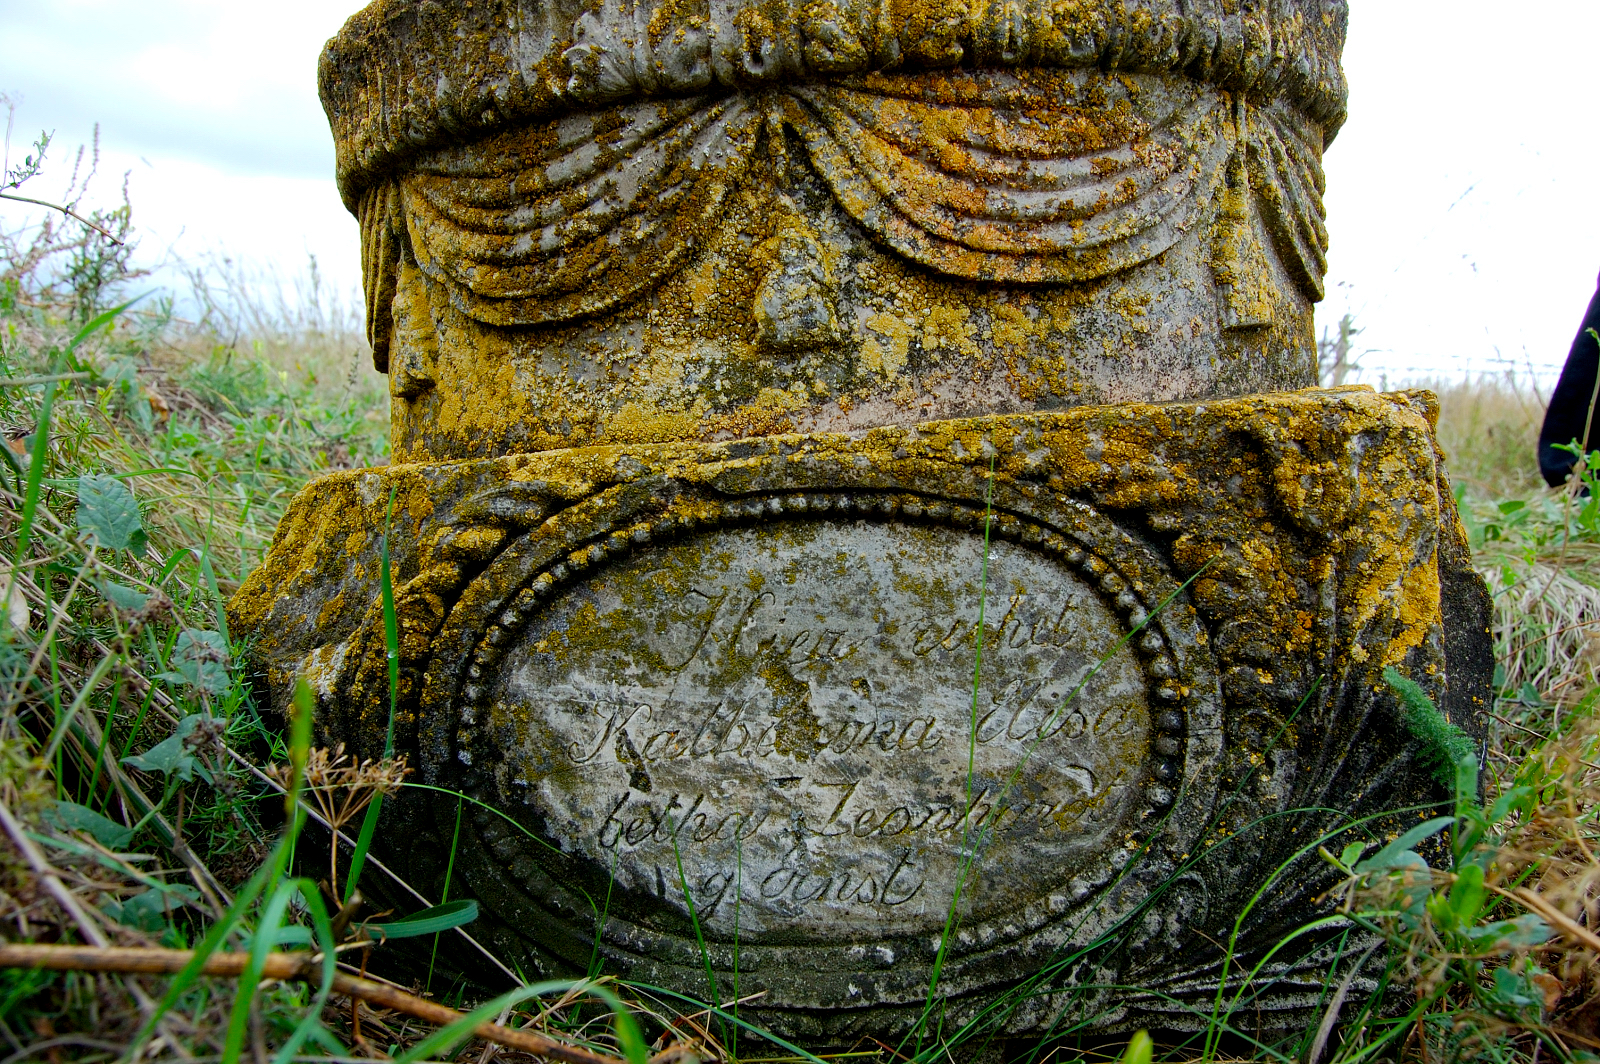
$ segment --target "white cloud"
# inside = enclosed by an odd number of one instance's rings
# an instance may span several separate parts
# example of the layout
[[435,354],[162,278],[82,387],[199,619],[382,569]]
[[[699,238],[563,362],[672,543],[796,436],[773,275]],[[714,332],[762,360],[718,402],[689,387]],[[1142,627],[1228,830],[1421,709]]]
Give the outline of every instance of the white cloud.
[[0,89],[25,97],[25,118],[80,140],[99,122],[107,144],[142,155],[164,154],[204,161],[228,171],[326,177],[331,168],[332,144],[316,95],[315,71],[322,44],[361,3],[284,0],[268,5],[194,0],[161,0],[137,5],[121,0],[0,0]]
[[[361,4],[355,0],[281,0],[269,5],[193,0],[160,0],[134,5],[123,0],[0,0],[0,90],[21,97],[12,138],[12,156],[42,129],[55,131],[51,169],[38,181],[38,194],[57,195],[76,145],[89,142],[98,122],[103,146],[101,169],[90,203],[113,204],[126,170],[145,262],[223,254],[289,275],[302,270],[314,254],[331,282],[344,292],[359,285],[358,233],[332,185],[333,146],[316,93],[316,62],[323,44]],[[13,223],[26,210],[8,203],[0,217]]]
[[1495,0],[1354,0],[1345,64],[1351,85],[1350,120],[1327,155],[1329,224],[1332,236],[1328,301],[1319,308],[1319,324],[1330,327],[1347,309],[1366,330],[1357,345],[1376,349],[1365,360],[1368,382],[1534,367],[1549,383],[1564,359],[1600,272],[1600,139],[1595,136],[1592,47],[1600,37],[1600,6],[1589,0],[1549,0],[1513,11]]

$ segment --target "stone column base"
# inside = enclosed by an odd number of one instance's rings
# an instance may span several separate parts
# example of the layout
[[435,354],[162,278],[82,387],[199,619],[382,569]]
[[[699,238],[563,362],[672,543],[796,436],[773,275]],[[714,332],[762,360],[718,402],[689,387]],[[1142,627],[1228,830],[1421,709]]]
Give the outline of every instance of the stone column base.
[[[599,447],[328,475],[295,499],[264,562],[231,603],[232,628],[249,642],[261,695],[280,708],[299,674],[317,691],[320,734],[366,758],[380,753],[390,710],[378,566],[387,508],[402,657],[396,740],[424,782],[487,804],[464,807],[450,893],[483,903],[476,934],[532,975],[582,974],[596,957],[606,970],[701,998],[759,994],[743,1014],[789,1036],[831,1042],[903,1030],[923,1009],[936,965],[946,1027],[1001,999],[1004,1029],[1037,1032],[1069,1010],[1095,1030],[1196,1027],[1210,1013],[1234,921],[1247,911],[1226,979],[1235,986],[1263,953],[1316,914],[1329,878],[1314,845],[1328,831],[1377,838],[1448,796],[1423,767],[1381,671],[1390,664],[1423,685],[1458,726],[1481,733],[1491,674],[1487,591],[1474,573],[1432,432],[1437,406],[1429,394],[1340,389],[941,422],[848,435],[795,435],[698,444]],[[1337,961],[1325,935],[1286,949],[1246,992],[1253,1023],[1287,1026],[1314,1008]],[[388,855],[424,890],[438,890],[457,815],[456,798],[419,790],[398,805]]]

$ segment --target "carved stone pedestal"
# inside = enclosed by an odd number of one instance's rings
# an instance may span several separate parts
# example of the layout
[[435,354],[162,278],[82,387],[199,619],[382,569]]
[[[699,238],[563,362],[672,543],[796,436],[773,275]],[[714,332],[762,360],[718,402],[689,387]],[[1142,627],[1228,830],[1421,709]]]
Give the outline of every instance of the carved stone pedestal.
[[[266,561],[232,603],[232,626],[252,644],[264,695],[281,708],[297,674],[315,686],[321,734],[369,757],[381,752],[389,705],[378,569],[386,506],[403,657],[397,740],[425,783],[473,797],[462,818],[451,893],[483,903],[477,934],[533,974],[581,974],[597,954],[605,970],[700,998],[758,994],[744,1014],[790,1036],[832,1042],[902,1030],[924,1009],[936,964],[947,1023],[1000,1002],[1003,1029],[1038,1032],[1067,1012],[1099,1029],[1192,1026],[1214,999],[1224,944],[1245,912],[1230,982],[1319,909],[1318,837],[1389,811],[1441,800],[1379,674],[1390,664],[1424,685],[1457,724],[1478,729],[1490,678],[1486,591],[1474,574],[1431,433],[1432,396],[1351,389],[1261,395],[1199,403],[1115,406],[727,442],[606,446],[334,474],[309,485],[293,503]],[[415,791],[383,839],[424,889],[437,889],[457,813],[456,798]],[[1322,991],[1335,955],[1315,936],[1283,952],[1250,989],[1264,1027],[1302,1017]],[[1380,817],[1352,830],[1379,836],[1393,823]]]
[[990,1033],[1198,1026],[1225,981],[1262,1028],[1306,1022],[1344,957],[1319,936],[1297,938],[1241,983],[1316,907],[1329,879],[1315,847],[1328,831],[1384,834],[1437,794],[1381,675],[1392,664],[1428,689],[1463,728],[1477,728],[1490,677],[1486,591],[1472,572],[1433,440],[1428,395],[1282,391],[1315,382],[1313,316],[1325,269],[1322,154],[1345,118],[1344,0],[1002,0],[672,0],[375,0],[330,41],[319,69],[343,197],[361,224],[368,335],[392,398],[393,468],[326,476],[295,500],[266,562],[234,599],[233,628],[251,640],[263,698],[282,708],[298,674],[316,687],[320,735],[376,756],[390,720],[379,563],[388,505],[402,660],[396,736],[426,785],[387,807],[381,845],[419,889],[468,896],[483,903],[475,932],[531,975],[604,970],[702,999],[749,997],[742,1014],[814,1046],[903,1032],[932,1004],[944,1029],[981,1016]]

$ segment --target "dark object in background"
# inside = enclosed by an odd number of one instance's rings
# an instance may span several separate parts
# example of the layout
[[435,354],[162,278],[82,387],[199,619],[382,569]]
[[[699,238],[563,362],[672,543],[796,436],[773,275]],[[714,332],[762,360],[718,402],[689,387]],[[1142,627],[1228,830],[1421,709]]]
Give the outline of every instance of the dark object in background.
[[[1583,324],[1574,341],[1548,408],[1539,439],[1538,456],[1541,473],[1549,485],[1558,486],[1566,481],[1576,460],[1572,452],[1558,448],[1586,436],[1585,428],[1595,390],[1597,372],[1600,368],[1600,348],[1590,330],[1600,331],[1600,287],[1589,304]],[[1591,424],[1584,446],[1585,452],[1592,451],[1600,443]]]

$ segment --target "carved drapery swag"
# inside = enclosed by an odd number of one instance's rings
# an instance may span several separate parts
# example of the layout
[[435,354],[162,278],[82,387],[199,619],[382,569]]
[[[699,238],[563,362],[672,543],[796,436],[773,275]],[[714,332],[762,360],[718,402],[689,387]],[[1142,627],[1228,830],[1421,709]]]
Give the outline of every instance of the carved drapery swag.
[[[1344,113],[1337,59],[1344,5],[1326,0],[1273,0],[1239,14],[1231,0],[925,2],[652,4],[613,0],[570,12],[557,3],[533,12],[507,2],[504,23],[485,25],[478,37],[502,39],[509,51],[468,56],[478,38],[459,32],[424,38],[429,21],[482,19],[483,4],[442,15],[432,3],[381,3],[354,18],[323,58],[323,93],[339,144],[341,185],[361,219],[369,330],[380,369],[387,363],[388,306],[403,245],[465,315],[493,325],[542,324],[598,313],[630,300],[683,262],[763,145],[781,145],[790,129],[842,208],[879,241],[931,269],[955,277],[1024,283],[1086,281],[1147,261],[1177,242],[1231,169],[1230,184],[1247,183],[1284,265],[1315,299],[1325,270],[1320,150]],[[1107,71],[1182,73],[1182,78],[1114,78]]]

